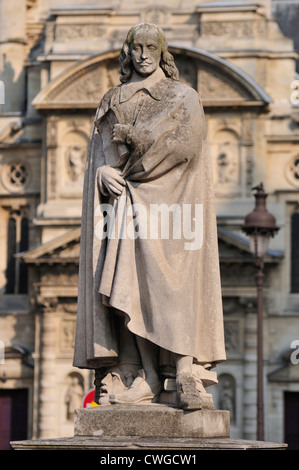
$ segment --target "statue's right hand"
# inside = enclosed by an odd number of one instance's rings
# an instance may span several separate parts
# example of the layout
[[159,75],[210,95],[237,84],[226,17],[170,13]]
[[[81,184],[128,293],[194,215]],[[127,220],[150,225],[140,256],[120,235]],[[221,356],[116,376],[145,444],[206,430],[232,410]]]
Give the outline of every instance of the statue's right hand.
[[109,166],[104,166],[99,169],[98,175],[99,181],[100,186],[103,185],[110,195],[116,198],[122,193],[123,189],[126,184],[125,180],[122,178],[120,170],[113,168]]

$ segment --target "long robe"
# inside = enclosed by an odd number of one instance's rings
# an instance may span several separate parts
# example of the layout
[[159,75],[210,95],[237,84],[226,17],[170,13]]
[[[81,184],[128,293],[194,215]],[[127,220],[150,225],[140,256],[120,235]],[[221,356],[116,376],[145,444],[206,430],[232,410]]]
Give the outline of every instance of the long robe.
[[[78,302],[74,365],[81,368],[97,368],[117,364],[119,348],[115,311],[123,312],[126,327],[134,334],[147,339],[167,351],[190,356],[199,364],[213,364],[225,360],[222,306],[216,221],[214,205],[213,183],[205,119],[200,99],[196,91],[183,83],[166,77],[160,68],[157,73],[141,82],[121,85],[108,91],[98,107],[88,152],[84,180]],[[107,124],[112,115],[121,124],[129,123],[133,125],[128,147],[121,164],[126,185],[120,197],[113,200],[107,196],[99,178],[99,168],[109,163],[117,147],[107,137]],[[109,226],[111,236],[104,236],[105,204],[112,204],[117,228],[113,233],[113,216]],[[163,210],[162,203],[170,215],[169,227],[160,219],[164,232],[159,231],[157,207]],[[118,231],[122,220],[125,227],[125,232]],[[176,210],[173,220],[171,208]],[[197,232],[190,237],[196,227]]]

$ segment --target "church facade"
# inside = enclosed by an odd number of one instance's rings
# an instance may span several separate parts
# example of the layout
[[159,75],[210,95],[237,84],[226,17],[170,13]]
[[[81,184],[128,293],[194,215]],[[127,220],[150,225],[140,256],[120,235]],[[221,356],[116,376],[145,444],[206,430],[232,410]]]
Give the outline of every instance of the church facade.
[[136,23],[146,21],[158,24],[163,28],[180,73],[180,79],[198,91],[205,109],[214,174],[227,359],[217,367],[219,384],[210,388],[216,407],[231,410],[231,437],[256,439],[257,373],[257,298],[255,281],[256,267],[247,239],[241,229],[245,217],[254,207],[253,187],[262,182],[268,195],[267,204],[280,228],[265,257],[264,346],[265,440],[291,443],[299,434],[295,417],[299,402],[299,310],[299,95],[299,78],[296,72],[297,57],[293,40],[282,33],[270,2],[212,2],[165,0],[163,4],[153,1],[91,1],[64,2],[31,0],[0,0],[0,7],[0,102],[0,250],[0,414],[7,410],[5,430],[0,437],[3,448],[9,439],[60,437],[73,435],[73,411],[82,405],[83,398],[93,387],[93,372],[72,367],[76,313],[83,177],[87,148],[97,106],[104,93],[119,82],[119,51],[129,28]]

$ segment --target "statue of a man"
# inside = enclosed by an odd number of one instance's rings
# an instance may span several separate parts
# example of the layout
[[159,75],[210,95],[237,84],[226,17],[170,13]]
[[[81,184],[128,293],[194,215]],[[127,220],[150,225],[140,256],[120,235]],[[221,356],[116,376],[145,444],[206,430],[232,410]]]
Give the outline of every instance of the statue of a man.
[[77,324],[74,365],[81,368],[93,368],[96,372],[96,400],[101,404],[158,402],[164,377],[174,377],[177,390],[177,406],[184,409],[200,409],[202,405],[201,393],[205,391],[199,375],[194,374],[194,367],[206,371],[225,358],[216,220],[214,211],[213,186],[205,120],[200,100],[196,91],[178,80],[178,72],[172,56],[169,52],[163,31],[154,24],[142,23],[131,28],[120,54],[121,70],[121,85],[114,87],[105,94],[97,111],[86,164],[83,202]]

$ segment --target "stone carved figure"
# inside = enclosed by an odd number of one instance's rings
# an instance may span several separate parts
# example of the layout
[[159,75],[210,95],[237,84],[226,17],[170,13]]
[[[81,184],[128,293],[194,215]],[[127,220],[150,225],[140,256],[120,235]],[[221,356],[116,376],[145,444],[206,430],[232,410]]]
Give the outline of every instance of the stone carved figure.
[[67,159],[69,168],[69,172],[71,180],[73,181],[77,181],[81,179],[83,174],[84,174],[84,157],[85,151],[84,147],[75,144],[75,145],[70,146],[67,150]]
[[67,420],[72,421],[74,417],[74,413],[76,409],[80,408],[84,393],[83,387],[80,382],[79,377],[75,375],[71,375],[69,378],[70,382],[71,382],[67,390],[65,398],[65,402],[67,409],[66,416],[67,414]]
[[231,423],[235,423],[236,419],[235,418],[235,383],[234,379],[231,375],[227,374],[222,374],[219,380],[220,390],[219,401],[219,405],[220,409],[230,411],[230,417]]
[[204,114],[199,96],[195,90],[179,81],[178,72],[161,28],[148,22],[131,27],[120,54],[121,72],[121,85],[114,87],[105,94],[97,110],[87,158],[84,181],[78,303],[74,366],[95,369],[95,399],[99,404],[138,403],[159,402],[170,380],[175,384],[176,406],[183,409],[200,409],[204,407],[205,386],[215,382],[212,367],[225,359],[222,309],[216,224],[211,167]]
[[221,184],[222,183],[226,181],[226,171],[228,164],[228,157],[226,153],[222,152],[221,152],[218,157],[217,159],[218,167],[218,180]]

